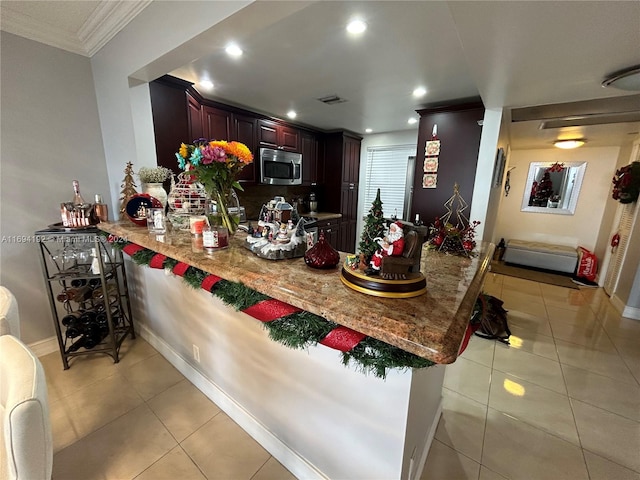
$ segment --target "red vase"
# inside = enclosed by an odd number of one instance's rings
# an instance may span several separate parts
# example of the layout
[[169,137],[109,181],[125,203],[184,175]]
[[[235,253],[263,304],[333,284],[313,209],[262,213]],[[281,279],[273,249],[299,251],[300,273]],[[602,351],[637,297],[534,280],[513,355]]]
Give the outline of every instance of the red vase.
[[323,230],[320,230],[319,239],[317,243],[305,253],[304,258],[306,264],[313,268],[326,269],[335,267],[340,261],[339,253],[333,248],[325,238]]

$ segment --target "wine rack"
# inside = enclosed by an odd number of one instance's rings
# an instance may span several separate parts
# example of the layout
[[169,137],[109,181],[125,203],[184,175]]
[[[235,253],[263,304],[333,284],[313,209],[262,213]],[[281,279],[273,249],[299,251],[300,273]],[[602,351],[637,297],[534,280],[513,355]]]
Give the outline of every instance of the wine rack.
[[108,242],[106,237],[95,227],[76,229],[56,226],[34,232],[39,247],[43,272],[55,329],[64,368],[69,370],[71,358],[82,355],[109,354],[117,364],[121,346],[127,336],[135,340],[135,334],[124,263],[121,251]]

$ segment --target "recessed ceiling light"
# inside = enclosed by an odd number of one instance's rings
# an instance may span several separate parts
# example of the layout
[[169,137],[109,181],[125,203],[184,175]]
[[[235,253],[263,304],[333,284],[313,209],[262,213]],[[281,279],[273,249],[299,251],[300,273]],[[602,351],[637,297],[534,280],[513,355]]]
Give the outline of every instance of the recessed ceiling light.
[[412,117],[408,119],[408,124],[413,124],[417,123],[417,119],[413,117]]
[[365,131],[365,133],[372,133],[373,130],[370,128],[366,128]]
[[572,139],[568,140],[559,140],[553,143],[557,148],[566,149],[572,149],[577,148],[585,144],[585,140],[581,139]]
[[287,116],[292,119],[296,118],[297,114],[294,110],[289,110],[291,111],[287,112]]
[[414,89],[413,94],[414,97],[420,97],[424,96],[427,92],[425,88],[423,87],[416,87],[418,88]]
[[233,57],[238,57],[242,55],[243,51],[238,45],[234,44],[229,44],[226,48],[225,50],[227,54]]
[[203,80],[199,82],[199,84],[203,89],[208,90],[212,90],[214,87],[214,83],[209,80]]
[[347,31],[352,34],[360,34],[364,32],[367,28],[367,24],[364,21],[360,20],[352,20],[347,26]]

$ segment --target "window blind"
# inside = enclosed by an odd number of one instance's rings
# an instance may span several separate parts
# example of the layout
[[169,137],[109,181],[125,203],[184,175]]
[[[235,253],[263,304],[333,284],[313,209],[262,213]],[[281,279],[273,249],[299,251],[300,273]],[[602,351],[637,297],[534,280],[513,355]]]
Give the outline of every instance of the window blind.
[[384,216],[389,218],[395,215],[399,218],[404,218],[404,207],[407,176],[407,167],[409,156],[415,155],[416,145],[399,145],[401,146],[369,147],[367,151],[366,183],[363,210],[365,216],[367,215],[372,203],[375,199],[378,187],[380,191]]

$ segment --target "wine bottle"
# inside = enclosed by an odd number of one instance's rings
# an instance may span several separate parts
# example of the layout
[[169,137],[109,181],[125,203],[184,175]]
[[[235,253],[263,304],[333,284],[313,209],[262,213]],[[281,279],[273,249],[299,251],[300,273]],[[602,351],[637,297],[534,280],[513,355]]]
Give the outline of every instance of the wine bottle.
[[73,199],[72,201],[74,205],[81,205],[86,203],[81,194],[78,180],[73,180],[72,184],[73,186],[74,194]]
[[75,323],[73,323],[69,325],[66,329],[65,333],[68,338],[75,338],[80,336],[83,334],[84,328],[79,322]]
[[84,337],[86,338],[84,345],[85,348],[89,349],[93,348],[101,342],[105,338],[108,333],[108,328],[106,329],[99,327],[97,324],[93,323],[86,326]]
[[80,321],[79,320],[80,315],[76,312],[73,312],[66,315],[61,319],[62,326],[68,327],[76,324]]
[[79,318],[80,323],[81,323],[85,326],[96,323],[96,317],[97,313],[95,311],[91,310],[84,310],[86,311],[82,312]]
[[68,288],[59,293],[56,297],[57,300],[61,302],[67,302],[71,300],[75,301],[79,303],[84,301],[88,299],[91,295],[91,290],[87,285],[82,287],[74,288]]
[[103,203],[101,194],[96,194],[95,196],[94,211],[100,222],[108,222],[108,208],[107,204]]
[[70,283],[72,287],[81,287],[87,284],[87,280],[85,279],[72,279]]
[[86,337],[83,335],[71,345],[68,348],[68,352],[74,352],[85,346],[86,342]]

